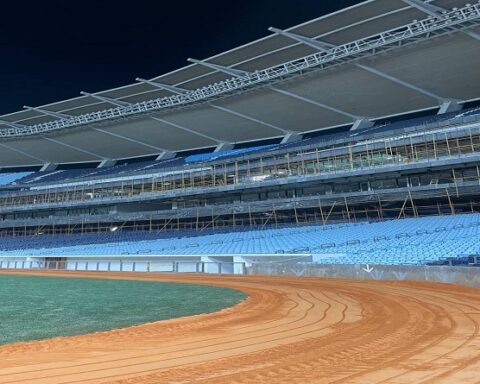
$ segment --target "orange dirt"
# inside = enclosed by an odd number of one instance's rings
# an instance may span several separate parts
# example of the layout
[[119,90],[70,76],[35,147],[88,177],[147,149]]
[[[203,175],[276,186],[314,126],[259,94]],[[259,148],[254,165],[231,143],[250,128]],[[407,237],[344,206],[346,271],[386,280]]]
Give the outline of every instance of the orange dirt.
[[171,281],[215,285],[239,289],[249,294],[249,299],[236,306],[216,313],[153,323],[109,332],[0,346],[0,383],[58,384],[73,383],[166,383],[289,383],[356,383],[381,384],[434,383],[463,384],[480,383],[480,291],[459,286],[408,282],[381,282],[252,276],[248,277],[189,275],[168,275],[121,273],[50,273],[41,274],[71,276]]

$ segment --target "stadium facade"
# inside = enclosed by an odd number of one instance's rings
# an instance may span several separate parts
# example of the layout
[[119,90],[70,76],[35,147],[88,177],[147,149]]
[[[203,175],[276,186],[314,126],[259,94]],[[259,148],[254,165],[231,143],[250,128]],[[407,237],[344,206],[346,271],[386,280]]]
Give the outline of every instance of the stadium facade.
[[[271,28],[270,36],[204,60],[189,59],[193,64],[150,80],[140,78],[132,85],[32,108],[0,117],[0,183],[0,231],[4,246],[0,256],[60,260],[71,257],[110,255],[218,260],[250,262],[257,256],[273,259],[299,254],[324,262],[383,262],[374,255],[417,242],[413,259],[393,253],[384,263],[426,263],[448,256],[477,263],[480,241],[466,241],[480,229],[480,60],[480,4],[453,0],[372,0],[285,30]],[[443,243],[448,250],[431,252],[433,242]]]

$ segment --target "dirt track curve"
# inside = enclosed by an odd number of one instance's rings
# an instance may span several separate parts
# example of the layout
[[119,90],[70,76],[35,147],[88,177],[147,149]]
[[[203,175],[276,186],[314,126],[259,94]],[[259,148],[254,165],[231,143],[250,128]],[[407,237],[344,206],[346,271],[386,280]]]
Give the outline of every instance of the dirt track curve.
[[154,323],[103,333],[8,345],[0,348],[0,383],[58,384],[75,383],[140,383],[144,384],[215,383],[229,384],[254,383],[365,383],[372,384],[449,383],[480,383],[480,290],[440,284],[329,280],[311,278],[227,277],[196,275],[168,275],[81,273],[72,273],[67,275],[188,282],[237,288],[249,294],[249,299],[234,307],[216,313]]

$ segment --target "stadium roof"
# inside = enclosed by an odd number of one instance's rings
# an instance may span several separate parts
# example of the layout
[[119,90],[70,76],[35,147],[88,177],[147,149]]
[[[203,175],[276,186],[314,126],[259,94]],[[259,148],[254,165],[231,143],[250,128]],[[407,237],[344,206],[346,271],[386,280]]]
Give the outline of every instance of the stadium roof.
[[272,35],[201,61],[190,59],[191,65],[149,80],[138,79],[134,84],[93,94],[84,92],[80,97],[20,111],[0,117],[0,167],[86,162],[135,157],[217,146],[223,143],[242,143],[347,125],[364,124],[376,119],[439,107],[454,108],[460,102],[480,99],[480,3],[469,5],[463,0],[371,0],[307,22],[284,31],[271,28]]

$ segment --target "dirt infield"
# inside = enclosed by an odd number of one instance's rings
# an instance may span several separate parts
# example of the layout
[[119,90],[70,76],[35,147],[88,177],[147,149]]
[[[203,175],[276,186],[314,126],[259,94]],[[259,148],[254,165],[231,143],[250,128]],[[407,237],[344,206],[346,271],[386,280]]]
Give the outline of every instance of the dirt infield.
[[149,279],[215,285],[239,289],[249,294],[249,299],[236,306],[216,313],[154,323],[109,332],[0,346],[0,383],[58,384],[63,383],[177,383],[369,383],[403,383],[480,383],[480,291],[456,286],[424,283],[327,280],[312,278],[281,278],[257,276],[237,277],[195,275],[155,275],[124,273],[66,273],[67,276]]

